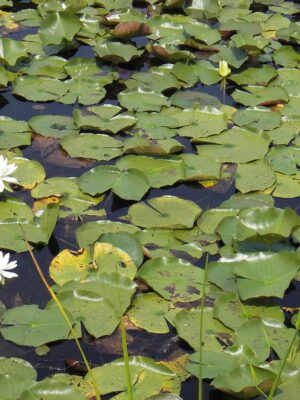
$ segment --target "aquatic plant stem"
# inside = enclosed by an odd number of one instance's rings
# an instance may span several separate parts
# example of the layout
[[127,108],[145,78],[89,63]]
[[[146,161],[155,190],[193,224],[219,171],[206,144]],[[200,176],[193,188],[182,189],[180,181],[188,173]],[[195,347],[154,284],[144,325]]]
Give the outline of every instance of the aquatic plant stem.
[[205,296],[206,292],[206,288],[208,271],[208,256],[207,254],[206,259],[204,273],[204,277],[202,287],[202,295],[200,307],[200,317],[199,336],[199,340],[200,344],[199,349],[199,368],[198,375],[199,373],[198,392],[198,400],[203,400],[203,381],[202,364],[203,352],[202,354],[203,342],[203,332],[204,314]]
[[126,333],[126,329],[125,327],[121,304],[122,304],[121,299],[119,287],[119,275],[116,268],[117,287],[117,291],[119,306],[120,325],[121,333],[121,338],[122,350],[125,368],[126,379],[128,395],[128,400],[133,400],[133,395],[130,368],[128,350],[127,344]]
[[29,253],[32,259],[34,265],[41,279],[58,308],[66,322],[74,339],[78,349],[87,369],[88,373],[89,373],[94,387],[96,400],[102,400],[91,368],[83,350],[75,332],[71,322],[68,317],[63,307],[55,293],[51,287],[48,283],[44,274],[27,240],[25,240]]
[[271,390],[267,399],[268,400],[272,400],[278,387],[281,375],[285,365],[294,345],[298,335],[300,327],[300,312],[298,312],[298,314],[296,322],[296,330],[294,335],[291,341],[287,351],[284,358],[282,359],[280,367],[272,386]]

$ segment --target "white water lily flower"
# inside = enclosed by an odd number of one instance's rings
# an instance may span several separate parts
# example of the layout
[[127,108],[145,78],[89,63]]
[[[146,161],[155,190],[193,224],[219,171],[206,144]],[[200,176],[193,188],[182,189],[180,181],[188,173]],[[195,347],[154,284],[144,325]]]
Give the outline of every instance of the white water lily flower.
[[9,257],[10,257],[9,253],[6,253],[5,256],[1,250],[0,253],[0,282],[3,283],[5,282],[5,278],[10,278],[17,277],[19,276],[15,273],[9,271],[17,267],[17,263],[18,262],[14,261],[9,262]]
[[219,63],[219,67],[218,71],[219,75],[223,78],[227,77],[231,73],[231,69],[228,67],[228,63],[225,61],[220,61]]
[[17,168],[18,167],[14,164],[8,164],[8,159],[3,157],[4,156],[0,155],[0,193],[4,191],[5,187],[5,186],[4,182],[13,183],[18,183],[17,179],[14,177],[8,176],[11,175]]

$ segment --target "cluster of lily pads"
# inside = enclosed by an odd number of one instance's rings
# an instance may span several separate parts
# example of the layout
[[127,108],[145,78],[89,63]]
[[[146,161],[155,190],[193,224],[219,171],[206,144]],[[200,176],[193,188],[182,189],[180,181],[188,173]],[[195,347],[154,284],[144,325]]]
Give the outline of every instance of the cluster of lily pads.
[[[34,115],[25,121],[3,115],[0,119],[0,160],[11,166],[8,181],[3,172],[0,206],[0,249],[20,253],[36,246],[47,245],[56,226],[73,219],[77,250],[64,249],[53,258],[48,268],[54,291],[65,311],[78,338],[87,334],[96,339],[112,335],[119,328],[120,316],[124,314],[128,328],[162,336],[174,331],[187,347],[171,359],[156,361],[140,354],[129,357],[134,400],[180,400],[181,384],[192,376],[209,380],[211,387],[240,399],[265,398],[279,372],[281,377],[275,399],[296,399],[300,382],[300,342],[298,335],[297,309],[282,310],[279,302],[300,278],[300,218],[292,208],[276,208],[274,198],[294,199],[300,196],[300,70],[300,25],[297,21],[300,6],[297,2],[278,0],[142,0],[32,0],[17,10],[11,0],[0,0],[0,83],[2,96],[13,95],[16,101],[32,102]],[[37,372],[29,362],[18,358],[0,357],[0,387],[8,400],[95,399],[94,379],[101,395],[112,394],[117,400],[128,399],[123,358],[94,368],[84,376],[57,374],[37,382]],[[34,347],[41,356],[50,351],[52,342],[72,340],[72,333],[53,298],[42,308],[35,304],[7,308],[0,302],[0,332],[3,338],[18,345]],[[203,193],[234,186],[236,192],[216,207],[203,210],[199,205]],[[170,194],[168,188],[191,184],[199,190],[199,202]],[[105,204],[111,198],[124,200],[128,208],[119,219],[110,215]],[[47,177],[50,164],[58,164],[75,172]],[[48,102],[56,102],[64,111],[71,104],[73,112],[57,114],[47,112]],[[207,264],[207,280],[199,262],[205,253],[215,260]],[[27,149],[32,149],[32,158],[23,157]],[[8,182],[15,191],[7,196]],[[201,320],[203,336],[201,344],[199,331]],[[211,95],[210,88],[219,93],[218,97]],[[89,56],[76,55],[78,49]],[[204,307],[199,306],[204,296]]]

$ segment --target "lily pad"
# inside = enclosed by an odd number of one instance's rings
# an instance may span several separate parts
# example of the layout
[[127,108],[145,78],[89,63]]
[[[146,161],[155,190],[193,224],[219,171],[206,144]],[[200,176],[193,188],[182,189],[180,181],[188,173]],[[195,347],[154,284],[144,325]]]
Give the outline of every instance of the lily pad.
[[190,302],[201,299],[201,296],[203,277],[204,273],[202,269],[198,268],[183,260],[175,257],[162,257],[147,261],[139,270],[138,277],[144,281],[164,298],[175,302]]
[[41,115],[32,117],[29,121],[29,126],[33,129],[35,133],[48,137],[61,138],[65,136],[79,134],[79,129],[75,125],[72,118],[67,116],[61,115]]
[[98,161],[107,161],[117,157],[122,154],[122,149],[123,145],[120,141],[107,135],[100,134],[86,133],[81,134],[63,137],[60,141],[61,146],[64,148],[71,157],[78,157],[83,158],[94,159]]
[[58,45],[64,40],[71,41],[79,30],[83,27],[82,23],[79,20],[76,15],[70,12],[54,12],[46,16],[46,17],[40,26],[39,33],[44,47],[45,46],[54,44]]
[[143,52],[143,50],[138,50],[132,45],[128,44],[124,44],[120,42],[113,42],[105,41],[97,44],[94,48],[94,50],[97,56],[107,61],[115,63],[123,63],[128,62],[133,59],[139,57]]
[[37,374],[34,368],[26,361],[22,359],[18,358],[9,358],[1,357],[0,360],[1,371],[0,378],[0,384],[2,389],[5,394],[3,400],[13,400],[19,397],[22,392],[30,387],[35,382]]
[[169,185],[171,185],[180,180],[183,180],[185,176],[185,169],[183,161],[179,159],[175,158],[162,158],[146,156],[137,156],[132,155],[126,156],[118,160],[116,164],[120,169],[124,170],[133,168],[139,170],[145,174],[149,181],[151,187],[158,188]]
[[246,163],[247,162],[263,158],[269,148],[270,138],[265,134],[256,134],[244,129],[238,128],[234,128],[224,132],[217,136],[209,137],[209,142],[216,144],[206,144],[197,146],[198,154],[203,157],[211,158],[217,161],[224,162]]
[[6,339],[23,346],[33,346],[37,347],[50,342],[67,338],[70,330],[64,318],[58,309],[54,308],[50,310],[40,310],[37,305],[23,305],[25,306],[16,307],[6,311],[1,318],[2,327],[0,329],[2,336]]
[[191,201],[182,199],[175,196],[163,196],[150,199],[145,203],[141,203],[135,204],[129,207],[128,214],[130,221],[135,225],[147,228],[161,228],[159,227],[177,229],[188,228],[192,228],[196,219],[201,213],[201,208]]
[[245,193],[255,191],[263,190],[268,188],[272,186],[276,179],[275,173],[274,172],[269,164],[263,160],[258,160],[247,164],[239,164],[236,173],[236,187],[240,192]]
[[[135,356],[133,357],[129,357],[129,366],[131,374],[132,386],[134,398],[137,400],[143,400],[148,397],[163,392],[169,392],[177,394],[180,390],[180,384],[179,379],[175,373],[165,366],[154,362],[154,361],[146,357]],[[103,394],[115,392],[119,392],[118,396],[113,396],[117,400],[123,400],[127,399],[126,384],[124,372],[124,362],[122,358],[111,363],[92,369],[93,374],[97,383],[100,393]]]
[[27,99],[31,101],[42,101],[40,102],[58,100],[61,96],[65,95],[69,88],[63,82],[58,80],[54,78],[34,76],[28,75],[29,76],[18,77],[14,82],[13,92],[18,95]]
[[151,89],[147,89],[138,87],[133,89],[127,89],[123,91],[118,95],[118,99],[121,105],[125,108],[129,110],[142,111],[160,111],[161,107],[170,105],[170,103],[166,96],[160,93],[158,93]]

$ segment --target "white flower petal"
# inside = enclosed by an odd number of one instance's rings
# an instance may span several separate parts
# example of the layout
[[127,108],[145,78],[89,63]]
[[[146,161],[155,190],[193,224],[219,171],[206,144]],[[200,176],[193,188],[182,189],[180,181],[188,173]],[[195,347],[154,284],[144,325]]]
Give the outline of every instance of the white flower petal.
[[16,178],[14,177],[6,177],[2,178],[2,180],[10,183],[16,183],[18,182]]
[[12,272],[6,271],[1,271],[1,275],[6,278],[9,278],[18,277],[18,274]]
[[0,192],[3,192],[5,188],[4,184],[1,178],[0,179]]

